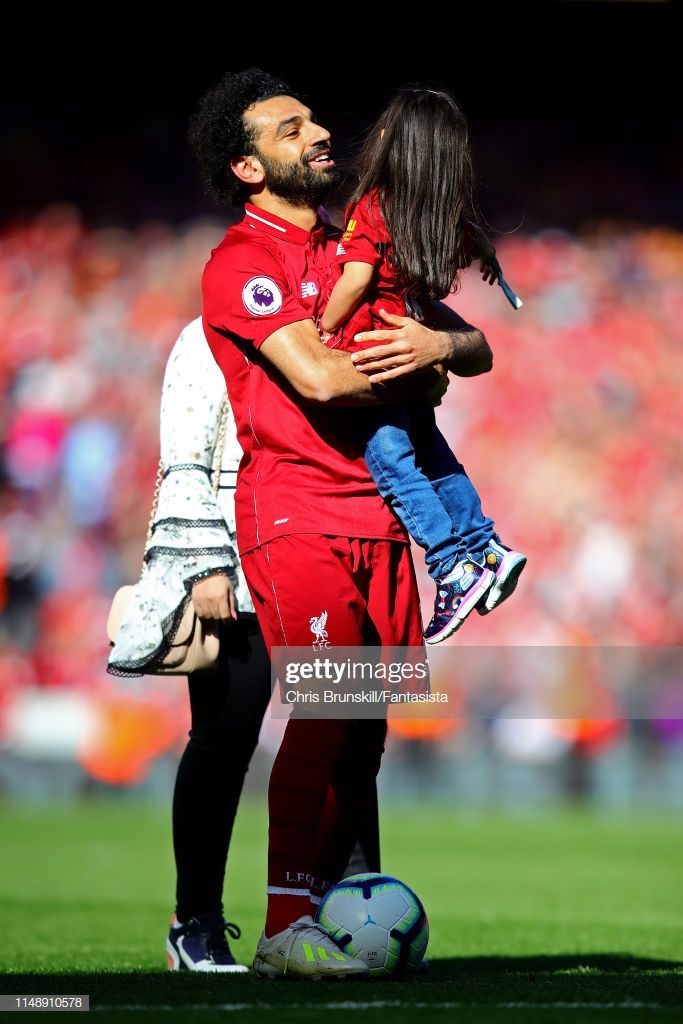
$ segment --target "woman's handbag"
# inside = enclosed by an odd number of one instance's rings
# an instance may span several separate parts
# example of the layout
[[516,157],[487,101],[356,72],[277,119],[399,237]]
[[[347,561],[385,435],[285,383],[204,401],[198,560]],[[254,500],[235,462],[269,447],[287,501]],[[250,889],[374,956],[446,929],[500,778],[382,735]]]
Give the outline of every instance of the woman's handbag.
[[[192,599],[188,596],[186,607],[168,651],[162,660],[144,668],[145,674],[185,675],[203,669],[209,668],[216,663],[219,653],[219,620],[201,620],[194,610]],[[125,614],[136,589],[136,585],[124,585],[118,589],[113,599],[107,622],[107,634],[111,645],[115,643]],[[226,395],[223,404],[212,468],[212,487],[216,495],[219,487],[229,403]],[[163,465],[160,458],[145,547],[145,555],[151,540],[161,484],[164,474]],[[146,568],[143,554],[143,574]]]
[[[145,674],[155,674],[186,675],[199,670],[211,667],[217,661],[219,652],[219,623],[215,620],[201,620],[195,612],[191,598],[189,598],[175,636],[163,660],[144,669]],[[136,589],[134,585],[125,585],[118,589],[114,597],[107,622],[107,634],[112,645],[116,640],[121,624]]]

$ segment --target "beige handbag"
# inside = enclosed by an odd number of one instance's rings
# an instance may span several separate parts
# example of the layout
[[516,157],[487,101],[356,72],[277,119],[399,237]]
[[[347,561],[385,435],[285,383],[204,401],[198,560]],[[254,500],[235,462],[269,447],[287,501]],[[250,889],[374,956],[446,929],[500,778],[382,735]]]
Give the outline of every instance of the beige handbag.
[[[184,675],[211,667],[218,659],[220,642],[219,637],[220,623],[216,620],[201,620],[194,610],[192,599],[188,596],[187,603],[173,641],[163,660],[144,669],[144,674],[159,674]],[[110,643],[114,644],[127,609],[136,589],[135,585],[124,585],[118,589],[113,599],[107,622],[107,633]],[[212,468],[213,472],[212,487],[216,495],[219,487],[229,405],[227,395],[223,404]],[[158,469],[145,549],[145,554],[151,541],[160,488],[164,472],[161,460]],[[143,555],[143,573],[145,564]]]

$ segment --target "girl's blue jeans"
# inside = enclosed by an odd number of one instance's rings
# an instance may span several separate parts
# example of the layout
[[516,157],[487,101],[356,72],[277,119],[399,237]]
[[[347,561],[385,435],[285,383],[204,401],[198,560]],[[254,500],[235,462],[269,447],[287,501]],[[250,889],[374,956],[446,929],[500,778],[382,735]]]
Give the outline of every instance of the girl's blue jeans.
[[391,505],[413,538],[424,549],[429,575],[435,579],[448,575],[459,561],[469,554],[479,560],[493,534],[494,521],[483,514],[479,497],[464,468],[452,452],[436,424],[433,406],[425,402],[410,402],[373,410],[369,420],[373,424],[365,448],[365,460],[381,494]]

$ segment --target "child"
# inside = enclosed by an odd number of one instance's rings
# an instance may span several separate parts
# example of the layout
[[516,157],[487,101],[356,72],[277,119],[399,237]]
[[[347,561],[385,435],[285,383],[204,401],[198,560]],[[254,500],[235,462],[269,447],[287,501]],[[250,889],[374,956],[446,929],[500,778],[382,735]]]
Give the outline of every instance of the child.
[[[337,259],[340,274],[330,294],[319,325],[325,337],[334,332],[333,345],[349,350],[360,347],[352,341],[357,332],[385,328],[378,311],[420,317],[420,302],[444,298],[458,282],[458,274],[477,254],[482,261],[482,276],[492,284],[497,278],[517,309],[521,303],[503,281],[493,248],[477,225],[469,222],[473,178],[466,121],[453,97],[447,91],[409,86],[398,93],[371,132],[360,156],[360,181],[352,197],[345,231],[338,246]],[[493,529],[493,521],[484,515],[473,485],[436,426],[433,407],[424,401],[381,408],[367,442],[364,457],[378,487],[416,541],[424,548],[428,570],[437,585],[434,613],[424,634],[427,643],[437,643],[454,633],[474,608],[484,615],[512,594],[527,558],[505,546]]]

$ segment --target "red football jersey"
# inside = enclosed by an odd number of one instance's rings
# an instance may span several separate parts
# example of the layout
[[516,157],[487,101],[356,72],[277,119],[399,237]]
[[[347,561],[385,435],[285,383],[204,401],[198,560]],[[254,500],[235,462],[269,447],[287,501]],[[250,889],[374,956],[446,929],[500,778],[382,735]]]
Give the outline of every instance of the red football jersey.
[[259,351],[262,342],[281,327],[301,320],[318,319],[322,294],[328,289],[340,231],[320,223],[311,233],[246,203],[244,221],[230,228],[205,267],[202,281],[204,329],[210,348],[224,375],[244,455],[240,464],[235,499],[238,546],[243,553],[285,534],[308,533],[408,541],[406,532],[378,491],[363,459],[361,421],[366,411],[359,407],[330,406],[304,401]]
[[378,192],[374,190],[365,196],[347,212],[346,226],[337,247],[336,260],[337,269],[331,280],[331,285],[339,278],[342,266],[348,262],[359,262],[371,264],[375,269],[372,282],[363,300],[347,321],[334,331],[335,345],[349,351],[362,347],[369,347],[369,342],[361,346],[353,341],[355,334],[365,331],[388,328],[379,316],[379,308],[400,316],[409,315],[404,298],[405,288],[391,263],[392,242],[381,213]]

